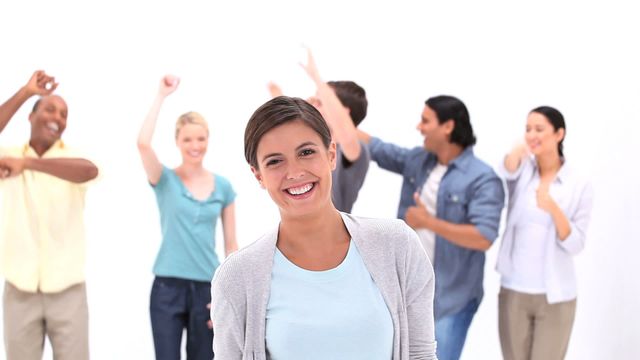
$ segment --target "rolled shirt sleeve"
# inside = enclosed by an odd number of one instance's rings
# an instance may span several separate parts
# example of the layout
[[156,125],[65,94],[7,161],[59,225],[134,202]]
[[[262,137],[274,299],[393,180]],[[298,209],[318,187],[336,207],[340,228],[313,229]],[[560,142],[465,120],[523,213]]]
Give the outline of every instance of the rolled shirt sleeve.
[[578,203],[573,214],[565,214],[568,216],[571,230],[569,235],[565,240],[561,240],[556,236],[560,246],[571,254],[574,255],[582,251],[585,245],[586,234],[590,220],[593,203],[593,189],[591,183],[585,182],[582,187]]
[[468,219],[488,241],[493,242],[498,236],[501,213],[504,206],[505,194],[502,182],[493,172],[482,175],[477,181],[475,187],[474,194],[471,198],[468,205]]

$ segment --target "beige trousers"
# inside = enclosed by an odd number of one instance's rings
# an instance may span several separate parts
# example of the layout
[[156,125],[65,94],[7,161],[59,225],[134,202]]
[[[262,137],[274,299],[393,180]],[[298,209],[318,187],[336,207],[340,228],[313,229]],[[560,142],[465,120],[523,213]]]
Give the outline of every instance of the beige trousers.
[[4,341],[7,360],[42,360],[45,335],[49,337],[55,360],[89,360],[88,337],[88,312],[85,283],[78,284],[57,293],[36,293],[24,292],[5,281],[3,300],[4,320]]
[[576,300],[553,304],[549,304],[544,294],[536,295],[523,293],[507,289],[501,288],[499,296],[499,332],[503,357],[507,360],[559,360],[564,359],[568,346],[575,315]]

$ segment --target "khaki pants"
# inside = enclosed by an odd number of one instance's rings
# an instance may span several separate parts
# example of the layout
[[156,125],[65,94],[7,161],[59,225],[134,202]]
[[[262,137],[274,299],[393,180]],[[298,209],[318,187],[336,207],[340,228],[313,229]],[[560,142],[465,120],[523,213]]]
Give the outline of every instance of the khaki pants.
[[9,283],[5,282],[3,301],[4,317],[4,338],[7,360],[42,360],[45,335],[49,337],[55,360],[89,360],[88,339],[88,312],[85,283],[78,284],[57,293],[36,293],[24,292]]
[[559,360],[565,357],[575,316],[576,300],[553,304],[549,304],[544,294],[536,295],[523,293],[507,289],[501,288],[499,296],[499,332],[503,357],[507,360]]

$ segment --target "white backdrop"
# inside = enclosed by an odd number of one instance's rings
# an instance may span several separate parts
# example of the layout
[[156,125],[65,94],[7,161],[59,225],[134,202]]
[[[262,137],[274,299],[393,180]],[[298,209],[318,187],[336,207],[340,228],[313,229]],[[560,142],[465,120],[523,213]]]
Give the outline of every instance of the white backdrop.
[[[168,99],[162,111],[154,144],[163,162],[173,167],[180,162],[173,141],[173,124],[178,115],[191,109],[201,112],[210,122],[212,133],[206,166],[230,179],[237,192],[237,224],[240,245],[248,244],[278,221],[277,209],[253,179],[242,155],[243,128],[254,109],[268,99],[265,83],[271,79],[280,83],[288,95],[309,96],[314,88],[296,63],[304,58],[300,43],[310,45],[325,79],[353,79],[365,87],[371,105],[362,129],[408,147],[419,145],[422,139],[415,129],[426,97],[445,93],[460,97],[468,106],[477,136],[476,154],[494,166],[523,133],[527,111],[544,103],[561,109],[567,121],[566,152],[568,159],[592,178],[597,196],[586,250],[577,257],[580,297],[568,359],[632,359],[640,357],[640,286],[637,277],[639,180],[636,157],[640,94],[639,14],[623,2],[609,1],[606,6],[591,2],[578,5],[522,4],[505,1],[416,3],[395,1],[393,6],[365,1],[304,1],[203,3],[198,2],[114,1],[72,3],[60,2],[7,1],[0,5],[0,101],[4,101],[26,82],[33,71],[42,68],[60,80],[59,92],[68,102],[70,111],[65,141],[84,150],[101,165],[103,180],[91,189],[87,199],[88,257],[87,271],[92,359],[153,359],[153,349],[148,311],[152,264],[160,243],[159,222],[154,197],[145,180],[135,145],[137,131],[151,103],[161,76],[169,71],[183,78],[179,90]],[[463,359],[500,359],[497,325],[498,274],[493,270],[497,249],[495,245],[488,253],[485,284],[486,295],[470,330]],[[360,215],[395,218],[401,178],[372,166],[353,213]],[[32,101],[24,106],[0,137],[0,145],[22,144],[29,136],[27,114]]]

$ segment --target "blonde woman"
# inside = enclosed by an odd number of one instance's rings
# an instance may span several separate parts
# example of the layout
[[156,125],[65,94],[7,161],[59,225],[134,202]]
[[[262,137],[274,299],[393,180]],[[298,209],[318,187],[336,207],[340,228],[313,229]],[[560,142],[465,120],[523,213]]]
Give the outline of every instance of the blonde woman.
[[176,123],[175,142],[182,156],[182,163],[175,169],[168,168],[159,161],[152,147],[151,142],[160,108],[165,98],[177,89],[180,80],[173,76],[166,76],[161,80],[157,95],[141,129],[138,139],[138,148],[148,180],[155,193],[158,205],[162,230],[162,242],[153,270],[156,276],[151,292],[150,309],[156,359],[180,359],[180,347],[183,330],[187,330],[187,359],[212,359],[213,330],[207,324],[210,318],[207,307],[211,299],[211,279],[220,262],[215,251],[215,230],[218,217],[222,218],[225,252],[225,256],[236,250],[234,202],[235,192],[227,179],[204,168],[203,159],[207,150],[209,135],[208,125],[200,114],[191,112],[181,115]]

